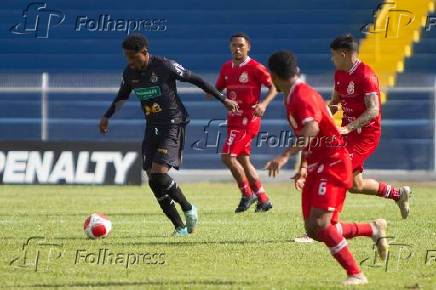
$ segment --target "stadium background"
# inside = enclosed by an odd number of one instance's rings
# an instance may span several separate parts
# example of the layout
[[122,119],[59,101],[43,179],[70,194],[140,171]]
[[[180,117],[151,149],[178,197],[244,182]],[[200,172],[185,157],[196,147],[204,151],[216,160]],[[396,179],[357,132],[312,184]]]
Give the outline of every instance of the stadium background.
[[[379,41],[372,46],[370,41],[364,44],[363,59],[376,66],[384,84],[387,100],[383,105],[383,136],[379,148],[366,164],[369,169],[420,171],[429,172],[435,171],[436,27],[425,32],[425,18],[434,16],[434,3],[430,1],[396,1],[411,11],[417,25],[413,29],[400,21],[398,35],[389,35],[387,30],[377,28],[368,34],[362,33],[362,27],[375,21],[383,9],[393,19],[396,7],[381,6],[376,15],[374,12],[383,1],[319,1],[287,0],[274,1],[274,5],[266,1],[138,1],[104,1],[104,5],[96,1],[68,1],[64,0],[40,2],[2,0],[0,15],[0,64],[0,134],[2,155],[0,157],[3,173],[8,159],[7,153],[14,150],[48,150],[38,141],[54,142],[50,150],[74,150],[74,146],[102,150],[101,146],[114,146],[115,150],[140,145],[145,124],[142,112],[135,97],[131,96],[120,112],[111,120],[111,130],[107,136],[100,136],[97,126],[99,119],[115,96],[125,63],[120,44],[126,35],[125,22],[131,20],[149,23],[138,30],[150,39],[150,53],[171,58],[213,82],[222,63],[230,58],[227,38],[236,31],[244,31],[252,37],[252,57],[264,63],[272,52],[279,49],[291,49],[297,54],[302,72],[308,82],[329,99],[334,69],[330,59],[329,43],[337,35],[350,32],[363,42],[376,35]],[[183,169],[223,169],[218,153],[224,139],[225,110],[219,102],[206,100],[202,91],[181,82],[178,89],[192,119],[187,132]],[[278,96],[268,109],[260,131],[276,137],[288,129],[282,104],[282,96]],[[259,139],[253,144],[253,161],[257,168],[283,149],[278,144],[257,146]],[[105,21],[121,20],[117,31],[106,31]],[[395,72],[383,71],[390,63],[395,63]],[[87,170],[92,171],[93,163],[89,162]],[[37,183],[38,179],[36,175],[30,182]],[[59,179],[55,182],[70,182]]]

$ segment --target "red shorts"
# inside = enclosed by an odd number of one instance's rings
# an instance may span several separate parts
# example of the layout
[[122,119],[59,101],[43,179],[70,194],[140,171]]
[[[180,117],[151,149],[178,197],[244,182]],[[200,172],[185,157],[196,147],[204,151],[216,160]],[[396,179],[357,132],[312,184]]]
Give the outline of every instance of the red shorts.
[[257,133],[252,133],[251,131],[241,128],[227,128],[227,137],[224,145],[222,150],[222,154],[230,154],[231,156],[250,155],[251,153],[251,143]]
[[346,147],[350,154],[352,160],[352,164],[353,172],[363,172],[364,166],[365,161],[373,154],[377,147],[379,143],[380,138],[380,134],[368,133],[359,133],[356,129],[354,131],[346,135],[344,135],[346,143]]
[[302,208],[304,221],[308,219],[312,208],[319,208],[333,213],[332,220],[333,225],[339,221],[339,215],[343,207],[346,195],[347,189],[352,186],[352,181],[351,160],[346,157],[344,158],[327,160],[317,163],[308,165],[308,175],[302,193]]

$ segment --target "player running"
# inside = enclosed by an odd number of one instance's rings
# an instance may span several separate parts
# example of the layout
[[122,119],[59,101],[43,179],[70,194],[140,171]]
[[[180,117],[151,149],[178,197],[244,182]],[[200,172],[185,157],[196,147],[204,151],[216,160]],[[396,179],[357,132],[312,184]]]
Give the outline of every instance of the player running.
[[339,103],[343,111],[342,124],[340,130],[346,141],[348,150],[352,159],[353,175],[353,186],[349,191],[354,193],[378,196],[394,200],[400,209],[402,218],[406,219],[410,213],[409,200],[412,192],[409,186],[404,186],[397,188],[391,185],[371,179],[364,179],[362,174],[365,161],[371,156],[378,146],[381,135],[381,105],[378,78],[370,67],[359,60],[357,55],[358,45],[351,35],[347,34],[336,38],[330,45],[332,56],[332,60],[336,68],[334,79],[334,91],[329,105],[332,115],[336,113]]
[[[251,146],[252,141],[258,133],[261,125],[261,119],[267,107],[277,94],[275,87],[272,84],[271,78],[267,70],[262,64],[248,56],[251,46],[251,42],[249,36],[244,33],[236,33],[230,37],[230,48],[232,55],[232,60],[226,62],[221,68],[216,84],[216,88],[222,92],[226,88],[228,98],[237,101],[239,106],[239,111],[229,111],[227,118],[227,136],[226,141],[223,147],[221,156],[224,163],[230,170],[237,183],[242,195],[240,202],[235,211],[237,213],[243,212],[249,209],[252,204],[257,201],[255,212],[264,212],[272,209],[272,204],[268,196],[263,187],[256,170],[250,160]],[[259,102],[262,85],[268,88],[267,94],[263,100]]]
[[[386,258],[387,250],[386,232],[387,224],[385,220],[379,219],[371,223],[360,224],[339,222],[339,215],[343,207],[347,189],[352,186],[352,164],[343,140],[322,97],[312,88],[297,77],[297,64],[294,55],[287,51],[280,51],[271,55],[268,62],[274,84],[277,90],[284,93],[284,104],[286,108],[287,118],[299,141],[294,146],[287,149],[279,156],[266,164],[269,174],[275,176],[282,164],[299,151],[303,149],[300,174],[296,179],[296,184],[302,191],[302,208],[306,231],[310,237],[325,244],[335,259],[347,271],[347,278],[343,283],[347,285],[367,284],[367,280],[349,249],[346,240],[358,236],[372,237],[376,242],[379,256],[384,260]],[[305,142],[306,146],[301,142],[301,138]]]
[[[185,236],[194,232],[198,219],[197,208],[188,201],[178,185],[168,174],[170,168],[178,169],[181,163],[186,125],[189,121],[189,116],[178,95],[176,85],[176,80],[192,83],[202,89],[207,93],[211,94],[225,105],[228,110],[237,111],[238,107],[236,102],[228,99],[210,84],[172,60],[152,55],[148,51],[148,41],[143,35],[133,35],[128,37],[123,41],[122,45],[128,64],[123,73],[123,79],[117,96],[101,119],[99,124],[100,132],[104,134],[108,132],[109,118],[122,107],[123,103],[128,99],[132,90],[140,102],[147,123],[142,145],[143,167],[149,179],[149,185],[163,211],[175,227],[174,236]],[[175,206],[175,202],[179,203],[185,215],[186,226],[183,222]]]
[[[348,150],[352,159],[353,175],[353,187],[348,190],[352,193],[370,195],[374,195],[394,200],[399,208],[403,219],[407,218],[410,211],[409,200],[412,193],[409,186],[396,187],[373,179],[363,179],[364,162],[371,156],[378,146],[381,135],[381,105],[378,78],[370,67],[357,58],[358,45],[352,36],[348,34],[336,38],[330,45],[332,56],[332,60],[336,68],[334,79],[335,85],[331,100],[329,104],[330,111],[335,114],[340,104],[343,111],[342,123],[340,132],[345,139]],[[308,237],[305,235],[295,238],[295,242],[307,243],[314,242]]]

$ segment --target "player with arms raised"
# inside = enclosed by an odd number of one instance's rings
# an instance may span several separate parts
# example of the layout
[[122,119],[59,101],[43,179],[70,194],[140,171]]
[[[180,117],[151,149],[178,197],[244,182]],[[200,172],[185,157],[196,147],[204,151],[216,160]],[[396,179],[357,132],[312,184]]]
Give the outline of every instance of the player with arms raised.
[[283,92],[287,118],[297,137],[305,142],[296,141],[295,146],[286,149],[282,154],[266,164],[269,174],[275,176],[279,168],[293,155],[302,150],[302,158],[300,174],[296,176],[296,187],[302,191],[302,209],[306,232],[312,238],[325,244],[339,264],[346,270],[348,277],[343,284],[349,285],[366,284],[367,280],[349,249],[346,240],[358,236],[372,237],[377,243],[378,253],[382,259],[386,259],[387,249],[386,232],[386,221],[380,219],[370,223],[343,223],[339,221],[339,215],[343,207],[347,191],[352,185],[352,170],[350,157],[343,140],[322,97],[312,88],[299,79],[296,59],[292,53],[287,51],[280,51],[271,55],[268,62],[274,84],[278,91]]

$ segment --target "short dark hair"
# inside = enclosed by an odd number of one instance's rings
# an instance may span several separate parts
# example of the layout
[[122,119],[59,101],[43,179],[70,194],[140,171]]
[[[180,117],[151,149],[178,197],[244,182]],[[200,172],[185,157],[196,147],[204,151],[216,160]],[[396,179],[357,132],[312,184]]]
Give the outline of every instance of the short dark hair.
[[340,49],[349,51],[353,52],[357,52],[358,50],[358,44],[357,42],[351,34],[346,34],[336,37],[330,44],[330,48],[334,50],[338,50]]
[[244,38],[247,42],[251,44],[251,40],[249,36],[247,36],[249,35],[243,32],[236,32],[238,33],[234,33],[230,38],[230,42],[234,39],[232,38],[240,37]]
[[122,47],[123,49],[135,51],[137,53],[143,50],[144,49],[148,50],[148,41],[146,37],[140,34],[135,34],[127,37],[126,37],[122,43]]
[[279,78],[284,79],[288,79],[295,76],[299,74],[299,70],[296,57],[291,51],[284,50],[275,52],[269,57],[268,62],[268,66],[270,71],[276,74]]

